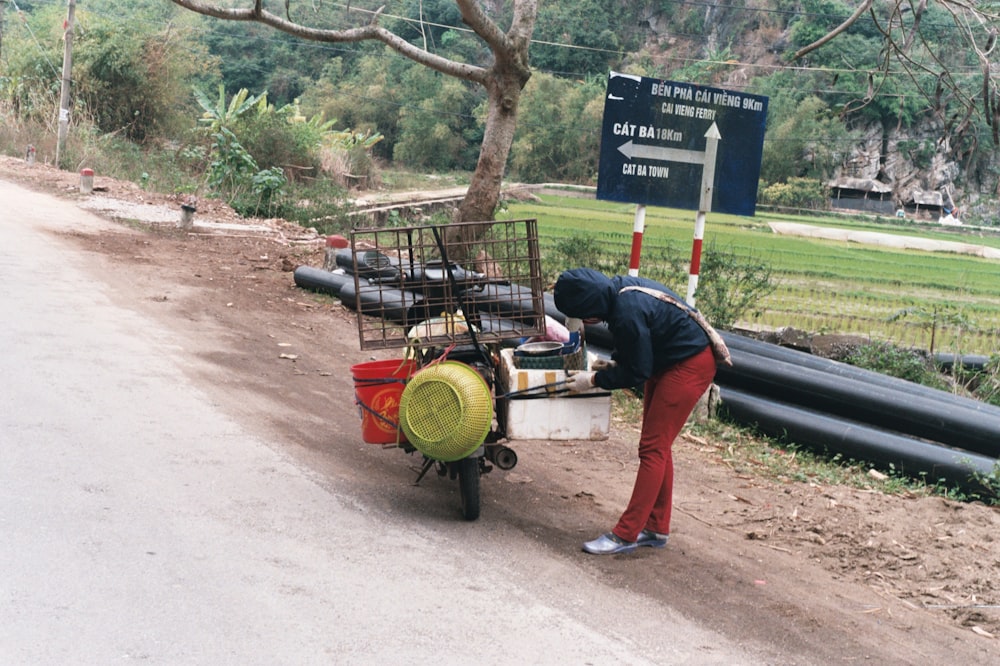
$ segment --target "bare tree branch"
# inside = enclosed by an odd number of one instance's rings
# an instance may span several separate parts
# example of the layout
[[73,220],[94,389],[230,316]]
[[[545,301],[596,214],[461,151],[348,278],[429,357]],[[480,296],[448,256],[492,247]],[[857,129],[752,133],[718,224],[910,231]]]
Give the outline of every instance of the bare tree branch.
[[802,48],[794,54],[793,59],[798,59],[822,46],[838,36],[856,22],[859,17],[869,10],[872,4],[872,0],[865,0],[854,13],[840,25],[829,33],[813,43]]
[[[913,11],[913,23],[909,33],[902,46],[904,51],[909,49],[913,42],[916,35],[919,34],[919,27],[923,14],[926,9],[927,0],[920,0],[917,6]],[[894,13],[900,16],[898,4]]]
[[463,21],[481,38],[487,43],[494,52],[511,48],[506,36],[482,10],[478,2],[474,0],[455,0],[460,11]]
[[[372,22],[364,26],[343,30],[330,30],[311,28],[281,17],[263,9],[261,0],[256,0],[252,9],[220,7],[200,0],[170,0],[175,4],[201,14],[227,20],[257,22],[307,40],[332,43],[374,40],[380,41],[407,58],[447,75],[485,85],[488,73],[484,68],[447,59],[414,46],[390,31],[378,25],[376,21],[381,9],[374,13]],[[496,26],[483,14],[482,18],[496,30]],[[489,31],[484,25],[481,30]]]
[[[840,36],[867,11],[883,39],[883,50],[876,68],[868,72],[868,90],[863,99],[848,101],[843,110],[844,116],[873,103],[893,72],[892,65],[901,64],[902,71],[927,100],[929,112],[943,123],[944,137],[953,145],[958,145],[955,138],[966,138],[965,146],[977,146],[974,121],[977,114],[991,128],[995,145],[1000,145],[1000,85],[997,80],[998,65],[989,60],[996,50],[999,18],[993,11],[992,6],[963,0],[938,0],[937,6],[950,14],[955,26],[946,52],[942,52],[940,43],[930,43],[925,35],[922,22],[927,8],[927,0],[892,0],[884,10],[875,11],[871,0],[863,0],[850,17],[823,37],[797,51],[793,58],[801,58]],[[956,70],[944,59],[963,47],[977,58],[982,79],[981,84],[975,85],[961,68]],[[930,89],[929,79],[934,81],[934,90]],[[941,26],[935,26],[934,31],[941,32]]]

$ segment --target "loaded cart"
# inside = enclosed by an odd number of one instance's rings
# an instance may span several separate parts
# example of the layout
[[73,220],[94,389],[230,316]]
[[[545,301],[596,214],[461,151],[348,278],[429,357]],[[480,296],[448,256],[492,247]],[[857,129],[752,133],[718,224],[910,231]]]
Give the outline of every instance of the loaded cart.
[[[597,388],[585,393],[569,393],[565,387],[568,370],[587,369],[595,356],[587,350],[581,331],[568,334],[546,311],[536,219],[511,220],[355,230],[336,262],[354,277],[340,289],[340,300],[357,311],[359,342],[362,350],[400,349],[400,357],[358,364],[351,368],[364,441],[423,456],[417,483],[431,470],[459,482],[462,516],[473,521],[480,515],[480,477],[496,467],[507,471],[517,464],[517,455],[510,445],[515,440],[607,439],[610,419],[610,393]],[[553,340],[555,328],[564,335]]]

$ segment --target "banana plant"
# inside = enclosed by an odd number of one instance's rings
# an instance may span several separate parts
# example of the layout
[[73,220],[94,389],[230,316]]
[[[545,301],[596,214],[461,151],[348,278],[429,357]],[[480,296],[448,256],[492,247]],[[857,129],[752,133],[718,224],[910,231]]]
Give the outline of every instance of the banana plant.
[[206,130],[209,134],[214,134],[224,128],[228,128],[248,111],[256,105],[258,113],[265,112],[267,108],[267,92],[252,96],[247,89],[243,88],[234,94],[227,105],[224,85],[220,84],[218,88],[218,99],[214,102],[210,100],[207,94],[198,88],[193,88],[195,98],[204,111],[199,121],[207,125]]
[[227,104],[224,86],[220,84],[218,99],[215,103],[202,91],[195,87],[194,96],[204,111],[199,121],[205,125],[204,130],[212,142],[210,153],[211,158],[206,175],[207,185],[215,193],[224,195],[231,201],[251,186],[249,180],[258,170],[257,163],[239,140],[232,129],[243,115],[256,106],[258,113],[267,112],[266,92],[252,96],[243,88],[233,96]]

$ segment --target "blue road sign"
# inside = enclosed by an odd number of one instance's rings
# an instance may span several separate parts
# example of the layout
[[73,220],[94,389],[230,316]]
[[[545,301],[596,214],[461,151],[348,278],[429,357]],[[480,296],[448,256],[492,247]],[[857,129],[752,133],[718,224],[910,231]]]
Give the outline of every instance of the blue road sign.
[[767,97],[703,86],[628,75],[612,72],[608,80],[602,129],[597,199],[698,210],[702,185],[702,174],[707,135],[713,136],[713,125],[719,136],[711,211],[753,216],[756,201],[768,101]]

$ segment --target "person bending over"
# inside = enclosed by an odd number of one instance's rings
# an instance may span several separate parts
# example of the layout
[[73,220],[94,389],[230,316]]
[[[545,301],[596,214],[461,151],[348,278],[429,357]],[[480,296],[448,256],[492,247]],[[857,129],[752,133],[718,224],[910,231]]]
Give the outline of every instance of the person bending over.
[[664,293],[681,302],[682,298],[659,282],[643,278],[628,276],[609,277],[588,267],[563,271],[554,287],[555,305],[560,312],[590,324],[605,321],[613,337],[612,363],[601,369],[571,373],[569,389],[578,393],[597,386],[607,390],[629,388],[643,384],[643,416],[638,448],[639,466],[631,498],[621,517],[611,531],[583,544],[583,551],[594,554],[613,554],[630,552],[641,546],[660,548],[666,545],[670,531],[673,479],[672,445],[698,401],[715,379],[716,362],[708,335],[686,311],[647,292],[628,288],[639,287]]

